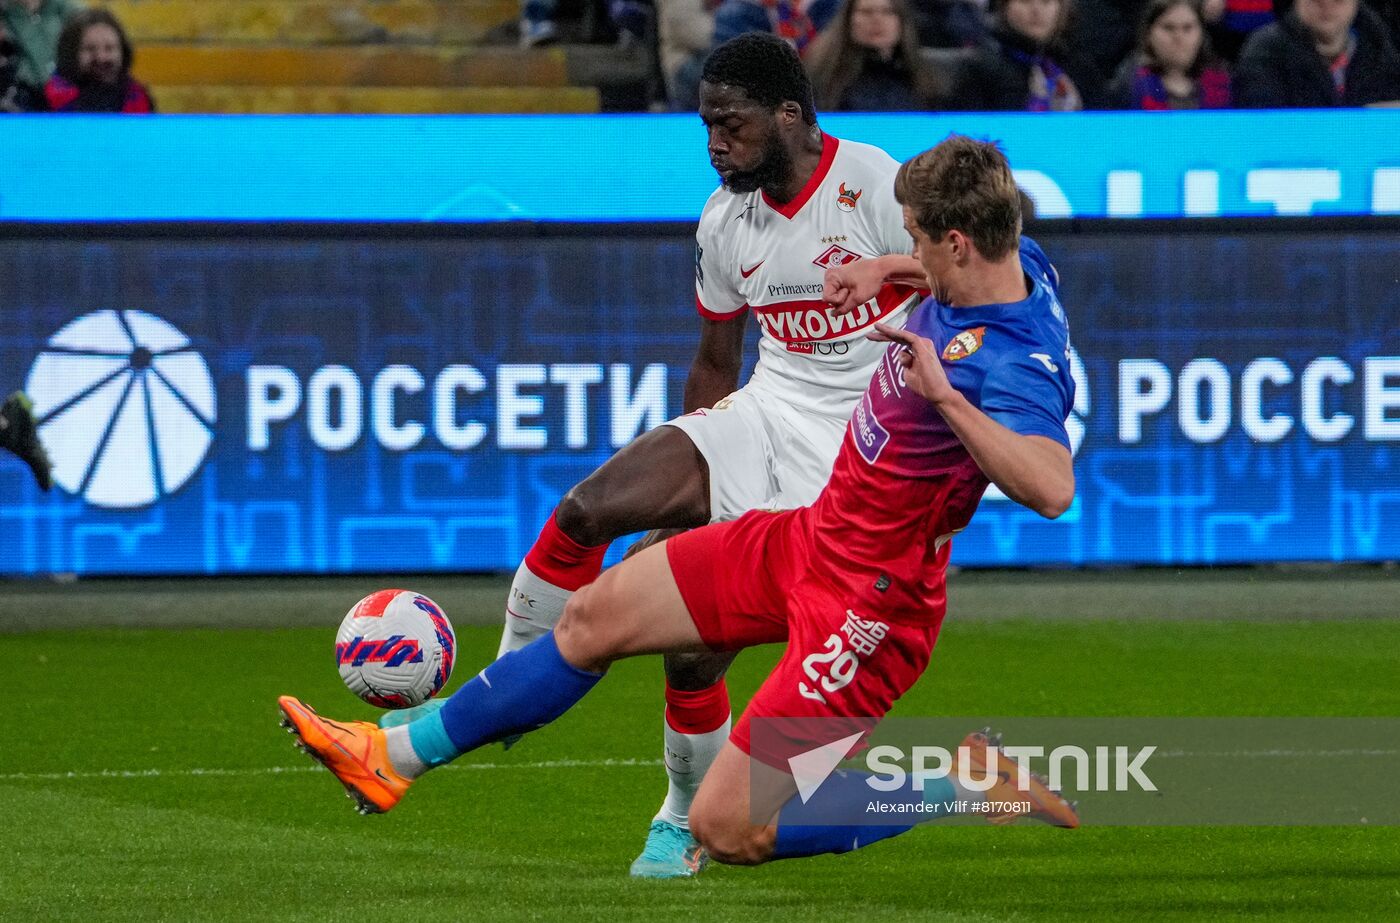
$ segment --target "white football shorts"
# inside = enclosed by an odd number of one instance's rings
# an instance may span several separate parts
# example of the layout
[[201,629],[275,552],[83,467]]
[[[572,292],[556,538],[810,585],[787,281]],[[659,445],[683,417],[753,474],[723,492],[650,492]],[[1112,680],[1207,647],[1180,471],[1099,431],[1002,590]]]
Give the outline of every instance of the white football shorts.
[[827,482],[849,421],[795,410],[791,405],[758,389],[743,388],[720,400],[714,408],[697,411],[663,423],[681,429],[691,438],[709,465],[711,522],[732,520],[753,509],[788,509],[812,504]]

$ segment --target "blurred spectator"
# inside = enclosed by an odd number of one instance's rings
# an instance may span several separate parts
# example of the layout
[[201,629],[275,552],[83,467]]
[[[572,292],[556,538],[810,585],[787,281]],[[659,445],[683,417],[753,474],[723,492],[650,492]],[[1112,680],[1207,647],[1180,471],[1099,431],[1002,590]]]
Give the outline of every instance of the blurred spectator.
[[651,39],[655,12],[653,0],[520,0],[519,41],[522,48],[540,47],[557,43],[562,40],[592,42],[617,40],[618,44],[629,47],[645,43]]
[[66,23],[58,39],[56,73],[44,88],[48,106],[54,112],[150,113],[155,111],[155,104],[146,88],[131,76],[133,49],[118,20],[105,9],[88,9],[75,14]]
[[1124,61],[1109,90],[1109,104],[1120,109],[1152,110],[1229,108],[1230,104],[1230,74],[1212,53],[1206,34],[1198,0],[1152,0],[1144,14],[1137,50]]
[[715,10],[720,0],[657,0],[659,57],[669,99],[673,110],[691,112],[698,108],[698,88],[704,59],[710,48],[715,28]]
[[994,7],[994,25],[991,38],[965,70],[954,97],[955,108],[978,110],[1072,111],[1099,106],[1103,82],[1094,66],[1060,41],[1069,11],[1069,0],[1000,0]]
[[1236,73],[1236,99],[1239,106],[1249,108],[1313,108],[1366,105],[1373,103],[1400,100],[1400,59],[1377,15],[1354,0],[1296,0],[1294,8],[1284,18],[1253,33],[1242,51]]
[[72,0],[0,0],[0,29],[7,32],[20,51],[16,76],[16,82],[30,88],[37,97],[54,70],[58,39],[65,20],[79,8]]
[[[1400,52],[1400,0],[1360,0],[1361,6],[1370,9],[1379,19],[1393,46]],[[1294,8],[1294,0],[1273,0],[1272,4],[1273,18],[1281,20]]]
[[1368,5],[1377,15],[1384,26],[1392,46],[1400,52],[1400,0],[1372,0]]
[[718,45],[741,34],[752,32],[770,32],[786,40],[802,54],[816,36],[834,17],[839,5],[839,0],[723,0],[716,11],[713,45]]
[[20,82],[17,77],[23,52],[4,29],[0,27],[0,113],[19,113],[44,109],[43,94],[27,84]]
[[650,0],[608,0],[608,16],[617,34],[617,43],[625,48],[644,45],[653,31],[653,21],[656,15]]
[[985,0],[915,0],[910,9],[920,46],[932,48],[971,48],[982,44],[987,39],[986,10]]
[[1112,75],[1135,47],[1137,31],[1147,0],[1074,0],[1073,16],[1068,17],[1061,38],[1061,44],[1074,50],[1102,76]]
[[825,111],[909,111],[935,108],[937,92],[933,73],[924,62],[905,0],[845,0],[834,20],[808,50],[807,61],[818,109]]

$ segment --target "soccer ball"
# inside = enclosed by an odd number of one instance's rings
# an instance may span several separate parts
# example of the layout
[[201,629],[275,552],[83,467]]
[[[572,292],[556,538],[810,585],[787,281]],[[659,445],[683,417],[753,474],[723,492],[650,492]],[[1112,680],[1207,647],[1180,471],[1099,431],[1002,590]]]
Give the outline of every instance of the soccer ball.
[[437,694],[450,678],[455,658],[455,634],[443,610],[426,596],[402,589],[387,589],[370,594],[356,604],[346,615],[337,634],[336,657],[340,675],[349,689],[366,702],[379,708],[396,709],[417,706]]

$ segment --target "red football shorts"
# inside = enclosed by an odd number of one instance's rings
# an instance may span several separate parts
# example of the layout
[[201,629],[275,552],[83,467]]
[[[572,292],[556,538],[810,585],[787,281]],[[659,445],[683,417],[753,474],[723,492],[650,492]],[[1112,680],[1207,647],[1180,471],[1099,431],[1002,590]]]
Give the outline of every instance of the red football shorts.
[[849,594],[835,589],[842,581],[822,577],[839,567],[839,547],[822,554],[810,532],[804,509],[776,513],[753,511],[735,521],[715,524],[682,534],[667,541],[668,562],[703,642],[718,652],[786,640],[787,649],[734,728],[730,739],[752,757],[787,772],[788,758],[826,743],[871,730],[928,666],[940,619],[911,625],[882,621],[853,610]]

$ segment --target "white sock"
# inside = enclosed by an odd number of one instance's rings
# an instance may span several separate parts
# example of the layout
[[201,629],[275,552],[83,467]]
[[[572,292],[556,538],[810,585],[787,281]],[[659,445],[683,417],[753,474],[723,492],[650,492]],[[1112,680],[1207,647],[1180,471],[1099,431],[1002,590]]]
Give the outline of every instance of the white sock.
[[389,760],[396,773],[409,779],[416,779],[431,767],[421,759],[413,748],[408,725],[400,725],[384,730]]
[[505,626],[498,652],[498,658],[509,652],[519,650],[553,629],[562,615],[565,605],[574,592],[562,589],[537,576],[522,562],[517,571],[508,596]]
[[662,820],[688,830],[688,814],[697,790],[730,734],[732,715],[718,729],[702,734],[687,734],[674,729],[664,718],[665,765],[668,781],[668,791],[664,802],[655,819]]

